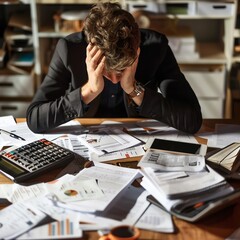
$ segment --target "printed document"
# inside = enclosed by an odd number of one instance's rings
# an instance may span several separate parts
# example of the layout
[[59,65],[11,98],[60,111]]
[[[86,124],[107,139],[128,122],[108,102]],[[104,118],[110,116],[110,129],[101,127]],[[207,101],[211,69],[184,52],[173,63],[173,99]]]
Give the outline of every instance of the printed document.
[[17,238],[17,240],[28,240],[26,239],[35,240],[33,239],[39,240],[40,235],[42,240],[43,239],[71,239],[76,238],[78,239],[82,237],[82,231],[80,228],[78,220],[73,218],[72,219],[66,218],[66,219],[59,221],[52,222],[35,228],[31,230]]
[[205,167],[205,159],[203,156],[197,155],[184,155],[168,153],[164,152],[160,150],[152,149],[148,149],[145,154],[141,159],[137,165],[143,168],[146,167],[150,167],[157,170],[168,171],[184,171],[197,172],[202,171]]
[[89,167],[91,168],[86,168],[81,171],[74,177],[72,181],[81,181],[90,179],[94,179],[97,181],[98,185],[103,193],[104,193],[103,197],[95,199],[91,199],[80,201],[73,202],[65,204],[61,204],[61,206],[78,211],[89,212],[99,211],[103,211],[122,190],[126,187],[136,178],[141,175],[138,169],[133,169],[115,166],[113,165],[95,162],[94,163],[95,166]]
[[152,169],[148,168],[144,169],[145,176],[149,178],[156,186],[159,192],[161,192],[165,195],[170,198],[172,198],[176,195],[177,196],[181,196],[179,195],[185,196],[189,193],[200,192],[212,187],[213,186],[219,183],[224,181],[224,179],[220,174],[216,173],[213,169],[209,168],[209,171],[206,171],[190,174],[185,177],[180,178],[176,178],[166,181],[161,178],[162,174],[164,177],[164,172],[157,172]]
[[65,202],[69,202],[85,200],[96,199],[100,198],[104,196],[104,194],[100,188],[99,187],[95,179],[87,179],[89,180],[77,181],[73,181],[67,182],[62,184],[60,188],[54,191],[55,196],[57,197],[59,201]]
[[153,231],[170,233],[174,232],[174,226],[173,222],[172,217],[170,214],[158,207],[157,207],[152,204],[151,204],[141,217],[138,222],[137,221],[136,227],[147,230]]
[[132,147],[125,149],[110,153],[109,153],[102,155],[98,155],[93,152],[91,153],[90,160],[100,162],[108,161],[112,160],[123,159],[140,156],[143,156],[145,153],[144,149],[143,151],[143,146],[134,146],[136,147]]
[[210,133],[208,132],[200,134],[198,135],[201,137],[207,138],[208,140],[208,146],[212,147],[221,148],[222,148],[234,142],[239,142],[240,140],[240,125],[230,124],[216,124],[215,127],[215,131]]
[[98,155],[102,155],[106,153],[110,153],[116,151],[122,150],[130,147],[135,146],[141,143],[139,140],[124,132],[120,129],[116,128],[115,129],[111,128],[99,128],[101,129],[90,130],[89,132],[85,133],[79,135],[78,138],[82,143],[83,144],[88,147],[90,151],[94,152]]
[[21,234],[29,230],[35,226],[46,217],[46,215],[37,209],[31,206],[30,202],[26,203],[28,204],[20,203],[13,204],[7,207],[0,211],[0,224],[1,228],[0,235],[0,239],[14,239]]
[[146,143],[149,139],[153,137],[158,138],[169,140],[179,141],[184,142],[197,143],[197,141],[194,135],[190,134],[184,133],[176,129],[156,120],[150,119],[146,120],[138,121],[135,125],[135,127],[131,126],[130,126],[126,128],[129,133],[130,134],[139,139],[144,143]]

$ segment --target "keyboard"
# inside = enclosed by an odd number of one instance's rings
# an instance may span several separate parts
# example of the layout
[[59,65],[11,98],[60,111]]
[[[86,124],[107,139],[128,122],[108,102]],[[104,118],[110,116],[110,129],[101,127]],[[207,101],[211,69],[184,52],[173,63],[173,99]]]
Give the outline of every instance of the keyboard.
[[46,172],[50,169],[68,163],[75,158],[75,154],[71,151],[60,146],[48,140],[44,139],[39,139],[39,140],[29,143],[20,147],[11,147],[4,150],[0,152],[0,172],[1,172],[13,181],[18,182],[25,180],[38,175],[41,173]]

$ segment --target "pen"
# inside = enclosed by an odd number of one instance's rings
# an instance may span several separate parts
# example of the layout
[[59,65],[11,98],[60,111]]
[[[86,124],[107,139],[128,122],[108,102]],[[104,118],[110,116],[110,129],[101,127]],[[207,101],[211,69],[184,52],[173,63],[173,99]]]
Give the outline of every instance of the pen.
[[9,136],[16,139],[26,141],[25,139],[15,134],[2,129],[0,129],[0,133],[4,133]]

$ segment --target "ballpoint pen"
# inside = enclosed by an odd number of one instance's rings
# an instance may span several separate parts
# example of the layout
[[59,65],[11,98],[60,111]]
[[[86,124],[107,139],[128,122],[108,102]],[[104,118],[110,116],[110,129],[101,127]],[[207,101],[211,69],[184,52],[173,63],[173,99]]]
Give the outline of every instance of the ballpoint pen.
[[20,140],[27,141],[25,139],[20,136],[17,135],[11,132],[5,131],[7,130],[0,129],[0,133],[3,133],[13,138]]

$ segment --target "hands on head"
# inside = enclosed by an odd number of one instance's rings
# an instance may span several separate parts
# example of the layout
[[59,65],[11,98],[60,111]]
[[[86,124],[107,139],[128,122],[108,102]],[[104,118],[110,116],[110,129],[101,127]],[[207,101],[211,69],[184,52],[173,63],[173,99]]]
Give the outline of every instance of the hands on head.
[[121,5],[117,3],[106,3],[100,3],[95,5],[90,11],[84,22],[84,33],[86,37],[86,40],[89,44],[86,50],[86,62],[88,77],[88,82],[80,89],[83,101],[87,104],[99,95],[104,90],[104,77],[108,79],[114,84],[119,83],[124,91],[128,94],[134,90],[135,86],[135,75],[138,62],[138,58],[140,53],[140,30],[133,16],[128,11],[121,9]]
[[120,82],[121,86],[123,89],[127,94],[131,92],[134,88],[135,82],[135,74],[138,62],[138,58],[140,53],[140,48],[138,48],[137,53],[137,57],[133,64],[132,65],[125,68],[124,70],[120,71],[115,71],[107,72],[105,68],[105,59],[106,59],[103,53],[97,46],[92,43],[89,43],[86,50],[87,51],[86,58],[86,62],[88,75],[89,79],[87,84],[90,89],[91,92],[97,94],[101,93],[104,87],[104,83],[103,76],[110,80],[111,82],[116,83]]

